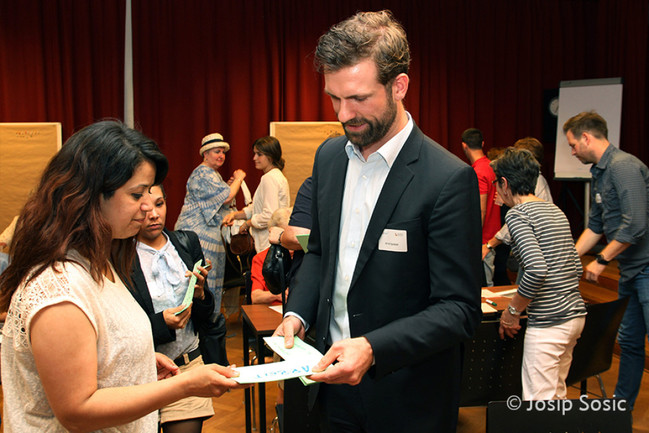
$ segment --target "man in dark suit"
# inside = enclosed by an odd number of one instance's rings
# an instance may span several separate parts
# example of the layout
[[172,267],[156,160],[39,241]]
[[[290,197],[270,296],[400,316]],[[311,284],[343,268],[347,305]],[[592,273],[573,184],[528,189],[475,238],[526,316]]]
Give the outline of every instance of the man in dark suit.
[[318,399],[325,431],[364,432],[454,432],[456,427],[461,375],[461,342],[471,337],[480,320],[480,295],[481,249],[480,210],[476,174],[470,167],[419,131],[402,104],[408,89],[409,50],[405,32],[388,11],[372,13],[360,13],[335,26],[319,39],[315,63],[324,74],[325,88],[347,136],[326,140],[316,152],[313,171],[312,230],[306,255],[288,299],[286,314],[275,335],[284,335],[287,347],[292,347],[294,334],[303,338],[307,327],[315,328],[316,347],[325,354],[310,378],[322,383],[311,388],[311,400]]

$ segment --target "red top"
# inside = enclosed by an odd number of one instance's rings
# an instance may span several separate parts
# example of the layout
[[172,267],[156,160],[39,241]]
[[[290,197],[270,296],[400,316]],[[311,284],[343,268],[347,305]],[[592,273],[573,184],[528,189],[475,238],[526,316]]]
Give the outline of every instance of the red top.
[[472,166],[477,175],[480,195],[487,195],[487,202],[486,213],[483,225],[482,236],[482,243],[484,244],[494,236],[501,227],[500,210],[500,206],[496,205],[494,200],[496,192],[496,186],[493,182],[497,177],[489,164],[490,162],[486,156],[475,161]]
[[[263,264],[270,248],[266,248],[255,255],[252,260],[251,267],[251,275],[252,285],[251,292],[258,290],[269,291],[266,285],[262,272]],[[281,301],[275,301],[270,305],[281,305]]]

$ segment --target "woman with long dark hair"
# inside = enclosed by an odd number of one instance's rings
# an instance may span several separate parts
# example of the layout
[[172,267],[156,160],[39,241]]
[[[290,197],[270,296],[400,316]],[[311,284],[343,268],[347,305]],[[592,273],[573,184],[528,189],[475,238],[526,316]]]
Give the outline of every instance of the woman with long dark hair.
[[4,394],[4,432],[47,431],[89,431],[113,427],[112,432],[157,432],[157,409],[176,400],[192,395],[217,396],[238,385],[230,378],[237,374],[227,367],[212,365],[178,375],[178,369],[169,358],[154,353],[149,320],[125,286],[136,251],[134,238],[142,225],[146,212],[152,208],[149,188],[165,179],[169,163],[152,140],[118,122],[106,121],[88,126],[73,135],[49,163],[34,194],[30,197],[19,217],[11,246],[11,263],[0,278],[0,309],[9,309],[3,332],[2,357],[2,382]]
[[249,232],[254,239],[255,247],[257,253],[266,249],[271,245],[268,239],[268,224],[274,211],[281,208],[290,207],[290,197],[288,181],[282,172],[285,162],[282,156],[281,146],[277,138],[269,135],[256,140],[253,145],[255,168],[262,171],[263,175],[253,197],[253,202],[241,210],[230,213],[224,217],[223,223],[230,226],[235,219],[246,220],[240,227],[240,232]]

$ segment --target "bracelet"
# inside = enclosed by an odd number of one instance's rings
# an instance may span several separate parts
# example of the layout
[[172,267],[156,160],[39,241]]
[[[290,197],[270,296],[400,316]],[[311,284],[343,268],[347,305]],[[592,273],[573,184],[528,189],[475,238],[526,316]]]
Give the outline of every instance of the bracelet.
[[282,230],[279,235],[278,238],[278,245],[281,246],[282,246],[281,241],[282,236],[284,232],[284,230]]

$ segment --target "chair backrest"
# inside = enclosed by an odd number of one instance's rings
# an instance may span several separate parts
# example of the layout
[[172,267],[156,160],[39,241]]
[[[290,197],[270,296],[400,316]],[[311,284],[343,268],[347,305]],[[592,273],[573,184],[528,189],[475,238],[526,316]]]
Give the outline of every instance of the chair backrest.
[[566,382],[568,386],[608,370],[611,366],[614,344],[618,329],[628,302],[628,298],[622,298],[611,302],[587,305],[587,313],[584,329],[574,349],[572,364]]
[[473,339],[464,344],[463,369],[461,387],[460,406],[486,406],[489,401],[500,400],[505,400],[512,395],[522,395],[521,372],[524,337],[527,319],[523,318],[520,322],[522,327],[515,339],[507,338],[501,340],[498,333],[499,327],[499,321],[483,321],[478,328]]

